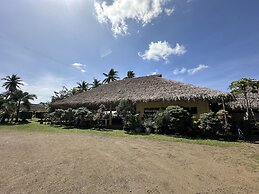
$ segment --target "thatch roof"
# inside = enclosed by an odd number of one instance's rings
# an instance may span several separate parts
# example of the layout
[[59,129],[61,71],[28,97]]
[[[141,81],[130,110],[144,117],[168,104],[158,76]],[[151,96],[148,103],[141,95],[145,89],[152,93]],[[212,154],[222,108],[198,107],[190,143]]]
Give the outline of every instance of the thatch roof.
[[82,93],[80,93],[52,103],[51,106],[55,108],[66,108],[71,107],[73,108],[82,106],[93,107],[99,106],[101,104],[107,105],[111,104],[115,105],[119,103],[120,100],[125,99],[129,99],[135,102],[163,101],[197,101],[201,100],[212,101],[217,101],[222,99],[220,98],[227,98],[231,95],[228,93],[201,87],[196,86],[189,84],[165,79],[160,75],[154,75],[150,76],[140,77],[116,81],[98,87]]
[[43,104],[31,104],[30,107],[30,111],[35,112],[48,112],[48,106],[47,106]]
[[[246,104],[245,99],[243,94],[235,94],[234,96],[234,100],[230,102],[226,103],[227,108],[234,110],[245,110],[246,108]],[[248,93],[248,98],[252,109],[257,110],[259,110],[259,93]]]

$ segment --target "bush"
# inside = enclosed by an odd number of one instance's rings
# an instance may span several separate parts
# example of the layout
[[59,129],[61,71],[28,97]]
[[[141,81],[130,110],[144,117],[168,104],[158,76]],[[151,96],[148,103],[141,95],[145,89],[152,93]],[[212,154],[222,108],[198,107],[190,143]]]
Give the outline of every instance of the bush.
[[[231,122],[231,118],[228,113],[228,112],[224,110],[221,110],[216,113],[216,114],[212,112],[208,113],[204,113],[200,115],[200,118],[197,123],[198,123],[198,127],[200,130],[200,135],[204,137],[209,138],[217,139],[221,138],[229,140],[237,137],[234,136],[236,136],[233,129],[232,130]],[[225,117],[227,119],[227,123],[225,119]]]
[[131,100],[121,100],[119,104],[116,109],[119,117],[121,117],[123,122],[123,129],[127,131],[135,132],[139,133],[142,132],[142,128],[141,123],[139,116],[136,112],[134,104]]
[[63,121],[65,121],[66,125],[67,123],[71,126],[73,122],[75,119],[75,110],[71,108],[68,109],[64,111],[63,112],[61,115],[62,122]]
[[36,118],[41,119],[41,120],[45,118],[45,114],[47,113],[41,112],[36,112],[35,115]]
[[89,127],[93,125],[93,113],[90,111],[85,107],[81,107],[75,110],[75,121],[77,122],[75,122],[77,126],[82,127]]
[[160,111],[155,115],[154,119],[154,123],[156,127],[158,133],[165,134],[179,134],[186,135],[188,132],[191,126],[191,118],[189,112],[183,108],[179,106],[168,106],[165,110],[161,111]]
[[148,118],[144,120],[143,125],[145,134],[150,134],[155,132],[155,123],[152,118]]
[[28,119],[32,119],[32,112],[19,112],[19,117],[22,121],[26,121]]
[[210,112],[208,113],[204,113],[200,115],[200,119],[198,121],[198,127],[202,136],[205,137],[215,138],[217,130],[218,130],[218,125],[219,121],[217,117],[214,112]]
[[108,119],[109,117],[109,115],[105,113],[106,109],[106,108],[102,103],[99,107],[99,108],[95,114],[93,116],[93,121],[95,122],[95,126],[99,127],[99,128],[103,127],[103,126],[104,122],[103,124],[104,119]]

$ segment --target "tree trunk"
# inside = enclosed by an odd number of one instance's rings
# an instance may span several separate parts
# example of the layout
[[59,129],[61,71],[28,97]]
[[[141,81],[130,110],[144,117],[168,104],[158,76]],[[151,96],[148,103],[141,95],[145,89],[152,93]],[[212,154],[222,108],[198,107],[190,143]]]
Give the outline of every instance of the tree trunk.
[[18,101],[17,110],[16,114],[16,118],[15,122],[17,123],[19,118],[19,114],[21,101]]
[[225,124],[227,127],[228,123],[226,114],[225,110],[226,111],[224,99],[222,97],[222,102],[224,113],[224,118]]

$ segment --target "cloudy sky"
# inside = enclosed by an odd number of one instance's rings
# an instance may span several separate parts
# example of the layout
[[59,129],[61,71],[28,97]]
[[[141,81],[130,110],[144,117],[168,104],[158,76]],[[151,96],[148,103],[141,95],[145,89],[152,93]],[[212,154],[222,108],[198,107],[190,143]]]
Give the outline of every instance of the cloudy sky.
[[[128,70],[133,70],[137,76],[141,76],[159,73],[164,77],[197,85],[226,91],[231,81],[244,77],[259,79],[259,0],[140,0],[0,0],[0,78],[13,74],[18,74],[24,81],[23,89],[39,96],[36,102],[49,101],[54,90],[60,90],[62,86],[71,87],[76,86],[76,82],[84,80],[91,82],[95,78],[103,80],[103,73],[112,68],[119,71],[119,75],[122,79]],[[4,91],[1,87],[0,92]]]

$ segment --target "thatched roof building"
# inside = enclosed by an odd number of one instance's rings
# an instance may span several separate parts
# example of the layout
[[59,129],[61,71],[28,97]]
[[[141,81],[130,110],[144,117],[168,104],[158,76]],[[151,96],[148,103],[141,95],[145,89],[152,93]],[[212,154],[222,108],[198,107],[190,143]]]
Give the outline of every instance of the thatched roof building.
[[118,104],[120,100],[125,99],[129,99],[136,103],[156,102],[189,101],[195,102],[200,101],[213,102],[228,98],[230,95],[229,93],[213,90],[184,83],[165,79],[160,75],[154,75],[150,76],[140,77],[111,82],[111,83],[103,85],[85,92],[74,95],[58,101],[52,103],[51,106],[55,108],[74,108],[84,106],[91,108],[95,108],[102,104],[110,106],[112,105],[113,107]]
[[31,104],[30,107],[30,111],[35,112],[48,112],[48,106],[44,104]]
[[[243,94],[235,94],[234,96],[234,100],[227,103],[226,104],[227,108],[233,110],[241,110],[245,111],[246,109],[246,102]],[[250,103],[252,109],[255,110],[259,111],[259,93],[248,93],[248,99]]]

